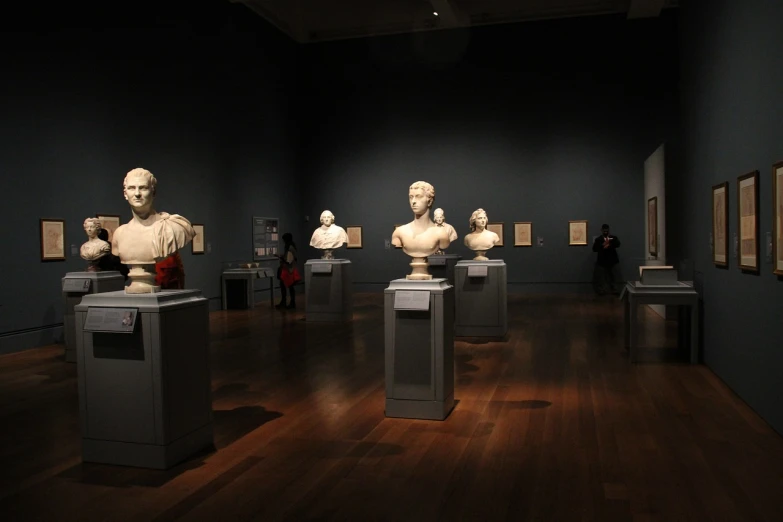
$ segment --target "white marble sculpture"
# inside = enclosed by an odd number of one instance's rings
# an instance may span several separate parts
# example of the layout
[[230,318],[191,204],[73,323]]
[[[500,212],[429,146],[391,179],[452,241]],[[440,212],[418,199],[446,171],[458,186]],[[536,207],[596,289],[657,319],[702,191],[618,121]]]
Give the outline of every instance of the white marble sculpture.
[[405,277],[411,280],[427,280],[433,278],[428,272],[428,257],[449,246],[450,238],[445,228],[439,226],[430,219],[430,209],[434,201],[435,191],[432,185],[423,181],[417,181],[409,187],[409,203],[415,218],[409,223],[396,228],[392,236],[392,244],[397,247],[401,247],[405,253],[413,258],[410,264],[413,272]]
[[473,212],[470,218],[470,226],[471,232],[465,236],[464,243],[467,247],[475,252],[474,260],[481,261],[487,261],[486,252],[500,242],[500,237],[495,233],[485,228],[488,222],[487,213],[480,208]]
[[100,220],[96,218],[86,218],[83,225],[88,241],[83,244],[80,249],[80,256],[84,259],[88,261],[88,266],[87,271],[94,272],[99,271],[98,263],[101,258],[111,253],[111,246],[108,242],[101,239],[98,236],[102,228]]
[[330,210],[325,210],[321,213],[320,220],[321,226],[314,231],[310,242],[310,246],[322,250],[322,259],[333,259],[333,250],[340,247],[347,242],[347,235],[345,230],[335,224],[335,216]]
[[[436,225],[445,229],[451,243],[458,239],[458,235],[454,227],[449,224],[445,222],[445,212],[440,208],[436,208],[433,213],[433,219]],[[439,249],[436,253],[438,255],[444,254],[443,250]]]
[[174,253],[192,241],[195,231],[187,219],[179,215],[156,211],[152,206],[156,193],[157,180],[151,172],[142,168],[136,168],[127,173],[123,183],[124,198],[129,202],[133,215],[130,221],[116,229],[112,238],[112,253],[120,258],[121,262],[130,266],[129,276],[131,283],[126,288],[126,293],[136,294],[158,292],[161,288],[155,285],[155,263]]

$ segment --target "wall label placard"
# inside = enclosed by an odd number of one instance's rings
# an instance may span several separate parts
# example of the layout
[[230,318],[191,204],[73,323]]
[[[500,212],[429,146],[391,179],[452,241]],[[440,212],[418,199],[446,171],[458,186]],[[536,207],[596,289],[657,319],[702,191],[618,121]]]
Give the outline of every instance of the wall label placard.
[[445,266],[446,264],[446,259],[443,257],[437,257],[433,258],[429,258],[428,263],[431,266]]
[[62,285],[62,289],[64,292],[85,293],[89,292],[91,284],[91,280],[86,278],[72,278],[64,279]]
[[430,291],[414,290],[410,291],[406,290],[398,290],[395,292],[394,305],[394,310],[429,310],[430,300]]
[[87,316],[84,325],[84,331],[96,332],[133,333],[138,316],[138,308],[96,307],[88,307]]
[[328,274],[332,273],[332,264],[328,263],[314,263],[311,265],[312,273],[320,273],[324,274],[328,273]]
[[468,266],[468,271],[467,275],[472,278],[475,277],[487,277],[488,271],[488,267],[485,265],[478,265],[472,266]]

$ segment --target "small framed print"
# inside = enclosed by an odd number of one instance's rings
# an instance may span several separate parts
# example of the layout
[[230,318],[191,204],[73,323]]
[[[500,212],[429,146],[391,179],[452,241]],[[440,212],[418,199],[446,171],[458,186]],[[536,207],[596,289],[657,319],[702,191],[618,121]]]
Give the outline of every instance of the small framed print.
[[773,273],[783,277],[783,161],[773,164],[773,231],[772,235],[773,259]]
[[61,261],[65,260],[65,221],[61,219],[40,219],[40,239],[41,261]]
[[652,255],[658,255],[658,227],[657,196],[647,200],[648,207],[647,211],[648,217],[647,224],[648,246],[648,252]]
[[205,253],[205,247],[204,224],[192,224],[193,229],[196,233],[191,243],[192,249],[192,254],[197,255]]
[[109,214],[97,213],[96,218],[100,220],[102,228],[106,230],[108,234],[107,242],[111,243],[113,236],[114,232],[120,225],[120,215],[115,215]]
[[728,237],[729,233],[728,216],[728,183],[725,182],[712,187],[712,231],[713,253],[713,262],[716,266],[724,268],[728,267]]
[[504,246],[504,222],[494,222],[492,223],[487,223],[486,229],[497,234],[499,238],[499,242],[494,247],[500,247]]
[[363,248],[362,235],[362,226],[346,226],[346,232],[348,240],[346,246],[348,248]]
[[523,247],[528,246],[532,246],[532,222],[514,222],[514,247],[520,246]]
[[588,220],[573,220],[569,222],[569,246],[587,246]]
[[759,247],[758,232],[759,228],[758,215],[758,170],[738,177],[738,216],[739,266],[741,270],[751,272],[759,272]]

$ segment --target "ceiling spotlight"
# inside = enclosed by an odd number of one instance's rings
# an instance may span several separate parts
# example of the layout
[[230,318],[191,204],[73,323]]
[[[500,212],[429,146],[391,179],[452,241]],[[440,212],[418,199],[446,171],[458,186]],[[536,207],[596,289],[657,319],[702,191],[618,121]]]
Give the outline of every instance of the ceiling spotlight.
[[434,17],[435,16],[438,16],[438,12],[433,12]]

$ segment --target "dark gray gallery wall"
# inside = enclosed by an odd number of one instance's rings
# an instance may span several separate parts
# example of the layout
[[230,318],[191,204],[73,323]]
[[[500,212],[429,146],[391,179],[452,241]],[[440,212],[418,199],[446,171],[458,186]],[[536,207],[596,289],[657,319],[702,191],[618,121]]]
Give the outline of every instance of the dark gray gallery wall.
[[[395,224],[411,221],[406,192],[411,182],[422,179],[436,187],[436,206],[442,206],[461,237],[449,252],[469,256],[462,242],[472,210],[483,206],[491,221],[505,222],[505,247],[492,250],[488,257],[506,260],[510,283],[584,283],[592,280],[594,255],[589,247],[567,247],[568,220],[589,219],[589,235],[598,235],[601,222],[609,222],[624,243],[620,251],[623,275],[631,279],[643,260],[645,211],[643,161],[670,135],[677,122],[677,53],[675,13],[667,12],[659,19],[630,21],[613,16],[550,21],[364,39],[305,46],[303,73],[309,77],[310,95],[303,101],[308,120],[303,122],[304,167],[308,181],[305,206],[313,230],[324,207],[336,213],[338,224],[363,226],[364,249],[343,251],[340,255],[353,260],[356,282],[383,284],[406,273],[409,260],[400,250],[384,249]],[[533,234],[544,238],[544,247],[513,248],[513,221],[533,221]]]
[[131,217],[121,189],[124,173],[138,165],[150,169],[159,179],[156,209],[181,214],[202,225],[212,253],[193,257],[189,246],[182,250],[188,288],[198,288],[215,303],[219,303],[221,261],[252,258],[251,216],[255,215],[279,217],[284,228],[300,233],[302,211],[295,177],[296,159],[296,45],[243,6],[227,2],[191,3],[140,1],[122,5],[64,5],[4,19],[0,35],[3,80],[0,84],[0,170],[5,190],[2,225],[3,255],[0,259],[0,352],[45,344],[58,335],[63,311],[59,280],[66,272],[84,270],[85,262],[69,253],[66,261],[41,263],[39,256],[39,217],[66,219],[66,244],[79,246],[85,239],[82,220],[99,212]]
[[[678,222],[669,225],[670,252],[682,259],[690,259],[703,288],[704,324],[703,361],[779,432],[783,433],[783,320],[783,282],[772,273],[772,265],[766,259],[766,234],[772,230],[772,164],[783,159],[783,32],[780,24],[783,19],[783,2],[764,0],[691,0],[685,4],[681,14],[682,118],[682,138],[678,175],[667,179],[667,195],[676,199]],[[757,275],[740,273],[730,240],[730,268],[721,270],[712,264],[709,240],[711,225],[711,186],[729,181],[730,220],[730,239],[737,233],[737,176],[759,169],[760,190],[761,272]]]

